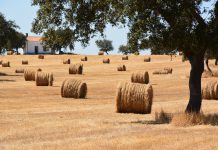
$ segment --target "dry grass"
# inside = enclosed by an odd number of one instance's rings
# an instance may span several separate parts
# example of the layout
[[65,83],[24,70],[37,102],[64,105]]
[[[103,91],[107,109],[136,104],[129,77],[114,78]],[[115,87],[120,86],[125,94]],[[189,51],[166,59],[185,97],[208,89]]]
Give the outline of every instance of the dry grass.
[[173,114],[171,113],[166,113],[162,108],[160,112],[155,112],[155,122],[159,124],[167,124],[171,122],[173,117]]
[[[88,63],[84,63],[85,71],[84,75],[69,75],[68,70],[70,66],[62,64],[62,60],[70,58],[76,63],[80,63],[81,55],[47,55],[43,61],[32,55],[13,55],[9,56],[0,56],[0,60],[11,62],[11,67],[1,68],[0,72],[8,74],[0,77],[0,150],[9,150],[13,149],[20,150],[51,150],[76,149],[80,150],[88,149],[93,150],[108,149],[112,150],[127,149],[135,149],[139,150],[150,149],[187,149],[191,150],[204,149],[216,150],[218,146],[218,130],[217,126],[207,125],[185,127],[179,127],[168,124],[156,124],[154,118],[155,113],[163,108],[165,112],[172,114],[179,112],[183,112],[188,102],[189,89],[188,84],[189,80],[186,76],[190,70],[190,66],[189,62],[181,62],[181,55],[170,61],[169,56],[151,56],[152,63],[143,63],[144,56],[137,56],[131,55],[129,61],[122,61],[120,56],[106,56],[113,62],[109,65],[103,65],[102,60],[104,56],[88,56]],[[154,91],[154,95],[151,114],[142,115],[140,114],[116,113],[116,104],[115,99],[117,84],[120,82],[130,81],[131,73],[137,70],[141,71],[148,70],[151,83]],[[15,73],[14,70],[21,67],[21,60],[32,60],[27,69],[36,70],[41,67],[45,72],[54,72],[55,84],[53,87],[36,87],[34,82],[25,82],[23,76]],[[87,100],[78,100],[62,98],[60,93],[62,83],[67,78],[85,81],[88,87]],[[218,114],[218,101],[202,101],[202,109],[205,115],[214,113]],[[157,69],[166,67],[167,66],[173,67],[173,74],[164,76],[153,75],[152,72]],[[119,64],[125,64],[129,69],[125,72],[117,72],[116,69]],[[212,78],[202,78],[202,84],[204,85]],[[214,60],[211,60],[210,66],[214,65]],[[210,69],[215,71],[215,67]]]

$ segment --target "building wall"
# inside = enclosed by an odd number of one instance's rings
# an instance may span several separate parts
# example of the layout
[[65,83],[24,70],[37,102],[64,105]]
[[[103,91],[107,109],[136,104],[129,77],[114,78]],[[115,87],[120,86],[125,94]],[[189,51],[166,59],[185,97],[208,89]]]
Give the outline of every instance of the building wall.
[[38,46],[38,54],[50,54],[51,53],[51,49],[47,50],[49,51],[44,51],[43,48],[42,44],[40,43],[42,42],[32,42],[28,41],[26,44],[25,54],[35,54],[35,46]]

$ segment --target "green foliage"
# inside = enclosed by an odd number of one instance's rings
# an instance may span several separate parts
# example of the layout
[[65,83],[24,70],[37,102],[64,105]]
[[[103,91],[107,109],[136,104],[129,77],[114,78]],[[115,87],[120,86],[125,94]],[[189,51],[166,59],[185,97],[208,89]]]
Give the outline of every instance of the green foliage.
[[123,53],[124,55],[133,54],[138,54],[139,56],[139,54],[138,50],[134,50],[129,47],[129,45],[121,45],[119,48],[119,53]]
[[59,51],[62,49],[60,48],[64,48],[68,47],[72,50],[74,47],[74,37],[72,32],[69,28],[63,29],[60,28],[56,30],[52,28],[49,28],[43,35],[43,45],[46,47],[48,47],[52,49],[52,50]]
[[104,39],[105,40],[98,40],[95,42],[97,46],[100,50],[101,51],[106,52],[108,55],[108,52],[113,50],[114,49],[112,45],[112,41]]
[[16,49],[23,47],[25,43],[25,36],[23,34],[16,31],[16,27],[17,28],[19,27],[12,21],[7,21],[3,15],[3,14],[0,13],[0,54],[4,52],[7,49],[17,48]]
[[177,51],[175,49],[174,51],[170,50],[159,50],[155,49],[157,50],[151,49],[151,54],[154,55],[172,55],[176,54]]

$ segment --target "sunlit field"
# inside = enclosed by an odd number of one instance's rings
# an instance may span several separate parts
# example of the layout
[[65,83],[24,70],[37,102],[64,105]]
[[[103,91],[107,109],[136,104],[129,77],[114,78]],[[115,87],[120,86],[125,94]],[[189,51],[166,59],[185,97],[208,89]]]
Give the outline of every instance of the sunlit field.
[[[188,79],[190,68],[189,62],[182,62],[182,56],[173,57],[173,61],[170,61],[170,56],[151,56],[151,62],[143,62],[144,56],[129,56],[129,60],[122,60],[122,55],[110,56],[88,56],[88,62],[81,62],[82,55],[63,55],[59,56],[45,55],[45,59],[40,59],[35,55],[29,56],[25,55],[13,56],[0,56],[0,60],[6,61],[10,61],[12,67],[6,68],[0,67],[0,72],[8,74],[0,77],[0,150],[15,149],[32,149],[36,150],[57,149],[122,149],[126,150],[139,149],[145,150],[146,149],[202,149],[206,150],[211,149],[218,149],[218,127],[209,125],[201,125],[186,127],[180,127],[169,124],[158,124],[155,120],[155,112],[160,112],[162,108],[165,112],[174,113],[184,112],[189,98]],[[151,114],[126,114],[116,113],[116,104],[115,99],[117,86],[119,82],[126,81],[130,82],[131,77],[131,73],[140,70],[148,70],[150,78],[150,83],[153,87],[154,95]],[[54,76],[54,86],[42,87],[36,86],[36,82],[28,82],[24,80],[23,74],[16,74],[14,70],[20,68],[28,69],[29,68],[36,69],[41,68],[43,72],[52,72]],[[70,78],[79,79],[87,83],[88,91],[86,99],[61,98],[61,86],[63,81]],[[63,60],[70,58],[72,64],[77,63],[82,63],[84,71],[83,75],[68,75],[69,64],[63,64]],[[203,100],[202,110],[205,114],[218,113],[218,102],[211,100]],[[153,71],[162,69],[165,67],[173,67],[173,73],[166,75],[152,75]],[[117,72],[117,66],[121,64],[125,64],[127,68],[127,72]],[[110,58],[111,64],[105,64],[102,63],[103,58]],[[203,86],[208,81],[215,78],[202,78]],[[218,69],[213,65],[215,60],[210,60],[210,65],[213,70]],[[30,64],[26,65],[20,64],[22,60],[28,60]]]

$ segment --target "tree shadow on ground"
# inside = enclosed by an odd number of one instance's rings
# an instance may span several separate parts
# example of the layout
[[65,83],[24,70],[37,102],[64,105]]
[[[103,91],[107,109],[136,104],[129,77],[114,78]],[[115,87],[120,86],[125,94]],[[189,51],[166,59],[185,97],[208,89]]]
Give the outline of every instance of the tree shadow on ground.
[[0,82],[16,82],[16,80],[4,79],[0,79]]
[[22,74],[16,75],[10,75],[6,73],[0,72],[0,76],[24,76]]

